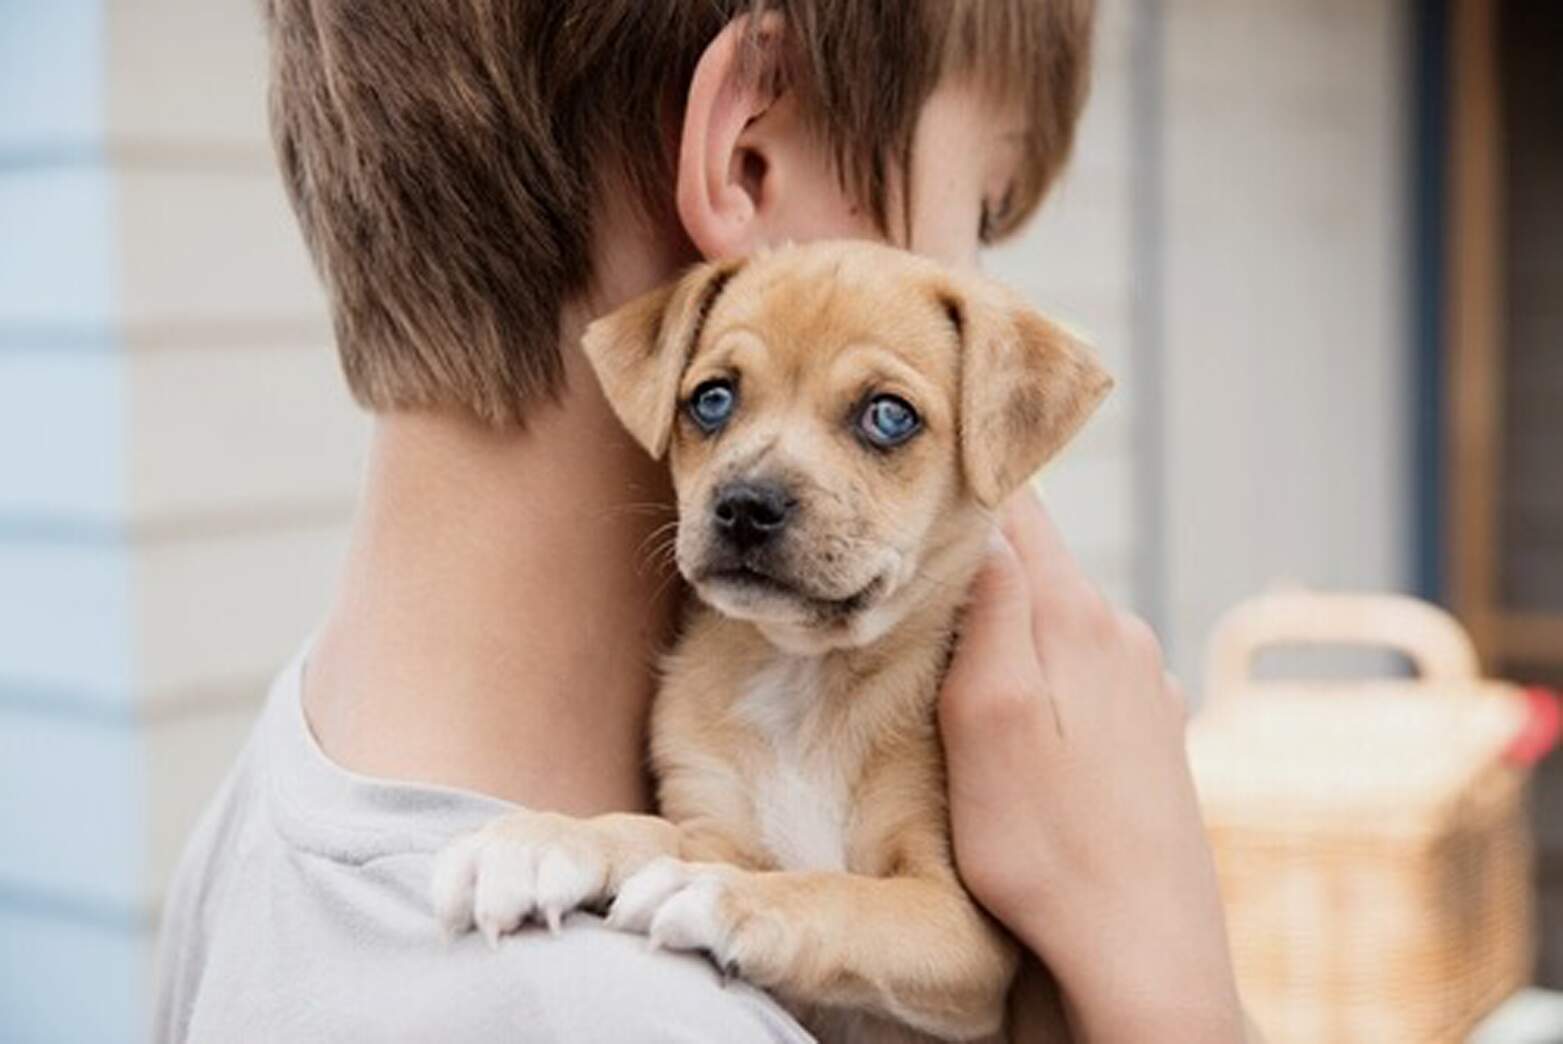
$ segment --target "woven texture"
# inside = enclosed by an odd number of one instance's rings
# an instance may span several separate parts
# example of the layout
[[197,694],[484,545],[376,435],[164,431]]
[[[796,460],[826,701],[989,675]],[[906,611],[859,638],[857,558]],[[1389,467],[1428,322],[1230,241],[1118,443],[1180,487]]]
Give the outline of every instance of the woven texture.
[[[1460,1041],[1480,1019],[1528,979],[1533,956],[1530,836],[1524,805],[1524,772],[1503,757],[1526,720],[1525,703],[1513,686],[1479,680],[1469,639],[1451,618],[1431,606],[1397,597],[1294,594],[1266,597],[1240,607],[1225,619],[1213,639],[1205,710],[1189,730],[1191,759],[1214,849],[1244,1002],[1272,1042],[1416,1042]],[[1405,653],[1419,670],[1419,678],[1302,683],[1253,680],[1253,658],[1266,646],[1320,644],[1375,644]]]

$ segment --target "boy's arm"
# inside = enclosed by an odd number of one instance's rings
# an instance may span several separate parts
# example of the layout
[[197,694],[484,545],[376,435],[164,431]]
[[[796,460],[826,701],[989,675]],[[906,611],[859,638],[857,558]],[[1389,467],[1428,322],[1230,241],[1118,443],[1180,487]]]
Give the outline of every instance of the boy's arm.
[[1110,608],[1077,568],[1035,496],[1026,491],[1009,507],[999,540],[978,580],[963,635],[941,698],[940,721],[947,754],[954,841],[959,868],[970,890],[1057,975],[1073,1027],[1091,1041],[1242,1041],[1245,1031],[1226,939],[1223,912],[1184,747],[1185,706],[1165,673],[1155,638],[1143,623]]

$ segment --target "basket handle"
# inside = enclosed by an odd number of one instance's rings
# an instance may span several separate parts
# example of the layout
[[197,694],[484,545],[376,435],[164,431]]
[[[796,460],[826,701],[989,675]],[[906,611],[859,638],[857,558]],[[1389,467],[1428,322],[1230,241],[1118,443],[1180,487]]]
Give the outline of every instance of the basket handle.
[[1292,591],[1261,596],[1239,604],[1221,618],[1212,636],[1207,667],[1208,702],[1211,706],[1232,699],[1246,688],[1255,658],[1264,647],[1300,644],[1338,644],[1383,647],[1406,654],[1425,683],[1469,682],[1479,677],[1479,663],[1469,636],[1455,618],[1441,608],[1407,596],[1384,594],[1329,594],[1306,591]]

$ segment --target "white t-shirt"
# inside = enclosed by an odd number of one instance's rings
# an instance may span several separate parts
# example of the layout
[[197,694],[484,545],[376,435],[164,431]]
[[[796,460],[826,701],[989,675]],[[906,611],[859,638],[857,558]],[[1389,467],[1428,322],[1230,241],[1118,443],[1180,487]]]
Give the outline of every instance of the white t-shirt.
[[514,807],[496,799],[449,788],[377,780],[349,773],[328,760],[307,728],[300,699],[303,655],[280,674],[245,749],[189,843],[169,894],[159,954],[154,1041],[268,1042],[445,1041],[635,1042],[640,1041],[794,1044],[812,1039],[768,996],[740,982],[725,985],[713,967],[700,957],[649,951],[644,938],[609,931],[595,918],[577,914],[557,938],[530,926],[492,951],[475,932],[447,944],[442,938],[428,900],[432,859],[448,840]]

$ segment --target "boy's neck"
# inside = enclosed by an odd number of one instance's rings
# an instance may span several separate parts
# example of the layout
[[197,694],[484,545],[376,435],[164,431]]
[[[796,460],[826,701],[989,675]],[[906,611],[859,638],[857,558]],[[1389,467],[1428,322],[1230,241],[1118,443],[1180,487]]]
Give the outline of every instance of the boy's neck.
[[649,460],[615,421],[578,352],[566,351],[568,388],[561,405],[539,408],[524,431],[493,431],[451,414],[411,413],[380,417],[340,595],[308,658],[305,711],[322,748],[340,765],[363,774],[463,787],[534,807],[584,814],[650,806],[644,767],[645,725],[656,653],[670,637],[681,586],[669,568],[656,568],[654,530],[675,518],[665,468]]

